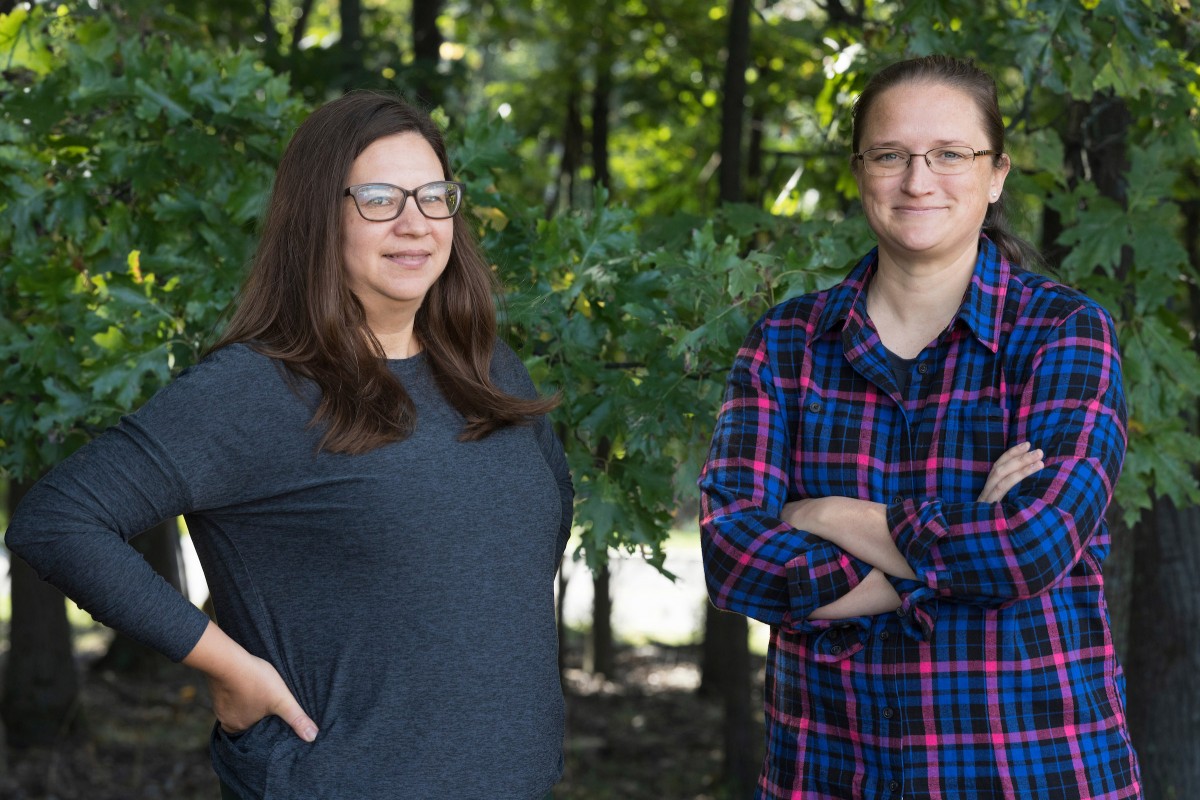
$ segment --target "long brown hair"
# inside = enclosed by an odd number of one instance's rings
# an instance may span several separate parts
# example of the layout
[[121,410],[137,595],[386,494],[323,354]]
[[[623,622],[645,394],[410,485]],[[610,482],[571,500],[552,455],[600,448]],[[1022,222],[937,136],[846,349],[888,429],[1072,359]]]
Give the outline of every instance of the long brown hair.
[[[342,196],[353,161],[376,139],[403,133],[418,133],[431,145],[448,180],[453,177],[441,131],[428,115],[394,95],[356,90],[322,106],[299,125],[279,165],[254,260],[229,324],[212,350],[240,341],[281,362],[296,376],[312,381],[320,390],[320,400],[310,424],[325,426],[319,448],[355,455],[410,436],[417,420],[414,402],[388,367],[384,350],[367,325],[364,308],[347,285],[342,254]],[[500,288],[462,211],[453,220],[452,246],[448,264],[425,298],[415,317],[414,329],[440,390],[467,421],[459,438],[476,441],[501,428],[547,412],[558,403],[554,398],[521,399],[499,389],[488,375],[497,330],[495,304]]]
[[[961,91],[972,99],[978,109],[989,149],[996,151],[993,162],[997,165],[1005,152],[1005,128],[998,100],[997,88],[991,76],[970,61],[943,55],[930,55],[892,63],[872,76],[855,103],[852,112],[852,146],[855,153],[859,152],[861,131],[874,104],[883,93],[898,85],[915,82],[942,84]],[[1043,266],[1043,260],[1036,247],[1013,232],[1009,226],[1006,213],[1006,194],[1002,194],[1000,198],[989,204],[982,228],[1008,262],[1031,268]]]

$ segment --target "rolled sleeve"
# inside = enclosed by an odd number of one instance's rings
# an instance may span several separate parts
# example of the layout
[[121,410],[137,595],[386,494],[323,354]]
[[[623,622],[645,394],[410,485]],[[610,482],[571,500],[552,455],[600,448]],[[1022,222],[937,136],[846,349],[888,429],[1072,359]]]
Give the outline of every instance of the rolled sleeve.
[[1044,469],[1020,483],[1000,503],[952,503],[939,498],[911,498],[888,506],[888,523],[897,546],[922,581],[939,596],[990,605],[1001,605],[1042,594],[1053,586],[1077,564],[1103,522],[1124,457],[1126,413],[1119,362],[1111,320],[1095,306],[1085,305],[1056,326],[1032,360],[1033,371],[1023,390],[1015,441],[1028,441],[1044,451]]
[[717,607],[740,613],[766,623],[801,631],[812,628],[806,617],[850,591],[871,571],[871,567],[811,533],[790,527],[779,518],[789,497],[789,475],[794,449],[787,406],[774,379],[762,321],[752,329],[731,370],[708,458],[699,481],[701,492],[701,533],[706,579],[711,600]]

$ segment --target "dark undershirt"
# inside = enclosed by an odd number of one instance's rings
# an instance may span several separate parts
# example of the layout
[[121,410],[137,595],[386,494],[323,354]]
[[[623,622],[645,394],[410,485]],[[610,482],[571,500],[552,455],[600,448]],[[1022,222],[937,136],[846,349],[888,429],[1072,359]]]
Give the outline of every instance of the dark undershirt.
[[888,349],[884,348],[887,355],[889,364],[898,387],[899,393],[903,397],[906,393],[912,367],[917,360],[917,358],[906,359],[899,356]]

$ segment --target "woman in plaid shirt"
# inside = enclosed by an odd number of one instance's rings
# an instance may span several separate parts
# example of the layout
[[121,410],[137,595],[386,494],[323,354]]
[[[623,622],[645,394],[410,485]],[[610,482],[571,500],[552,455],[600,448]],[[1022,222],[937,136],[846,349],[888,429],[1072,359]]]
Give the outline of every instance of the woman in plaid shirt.
[[1034,249],[1005,230],[1000,199],[1010,166],[994,81],[971,63],[936,55],[893,64],[872,78],[854,107],[852,168],[877,245],[837,287],[780,303],[755,324],[735,361],[702,478],[702,536],[709,595],[715,604],[771,625],[766,681],[767,750],[757,798],[1140,798],[1139,770],[1124,718],[1124,680],[1113,650],[1100,567],[1110,545],[1105,515],[1124,456],[1126,411],[1113,320],[1095,301],[1026,269],[1039,263]]

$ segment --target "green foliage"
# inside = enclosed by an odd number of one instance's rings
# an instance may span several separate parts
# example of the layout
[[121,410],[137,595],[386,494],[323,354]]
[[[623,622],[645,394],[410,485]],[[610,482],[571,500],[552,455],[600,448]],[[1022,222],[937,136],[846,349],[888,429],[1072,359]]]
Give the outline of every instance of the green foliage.
[[[269,189],[274,164],[298,116],[299,106],[287,97],[287,82],[264,70],[250,53],[235,54],[188,48],[154,34],[127,38],[106,18],[47,14],[37,5],[21,24],[32,49],[54,54],[53,70],[13,70],[0,85],[4,111],[0,124],[0,248],[7,256],[0,264],[0,371],[0,469],[18,477],[38,474],[142,400],[197,357],[236,290],[253,248],[255,223]],[[0,31],[11,25],[12,16],[0,18]]]
[[[615,546],[641,552],[661,564],[660,542],[680,501],[692,496],[729,365],[748,327],[771,303],[836,281],[871,244],[847,166],[850,105],[872,71],[896,58],[935,51],[971,57],[997,75],[1015,168],[1007,188],[1019,232],[1055,253],[1055,274],[1099,299],[1118,320],[1131,410],[1130,449],[1117,500],[1131,521],[1156,493],[1183,502],[1200,498],[1193,472],[1200,454],[1195,415],[1200,368],[1193,350],[1197,243],[1184,212],[1200,203],[1197,64],[1200,28],[1185,8],[1141,0],[934,0],[756,4],[746,106],[747,204],[715,208],[726,2],[620,0],[582,5],[566,0],[447,0],[442,7],[444,109],[454,153],[486,249],[508,288],[508,330],[540,384],[563,394],[558,421],[578,485],[584,556],[595,565]],[[294,91],[318,101],[351,73],[337,47],[337,5],[318,1],[299,42],[297,0],[274,3],[268,32],[255,2],[113,3],[115,22],[47,13],[41,5],[0,18],[0,51],[7,54],[0,133],[0,247],[13,255],[0,266],[0,328],[2,468],[26,475],[53,461],[192,360],[237,286],[275,158],[303,110],[264,66],[290,70]],[[403,87],[412,81],[407,5],[383,0],[364,11],[360,83]],[[596,94],[608,81],[610,188],[596,190],[592,139]],[[1117,181],[1099,181],[1114,155],[1099,156],[1107,136],[1125,143]],[[1127,112],[1128,125],[1118,131],[1104,115],[1114,104]]]

